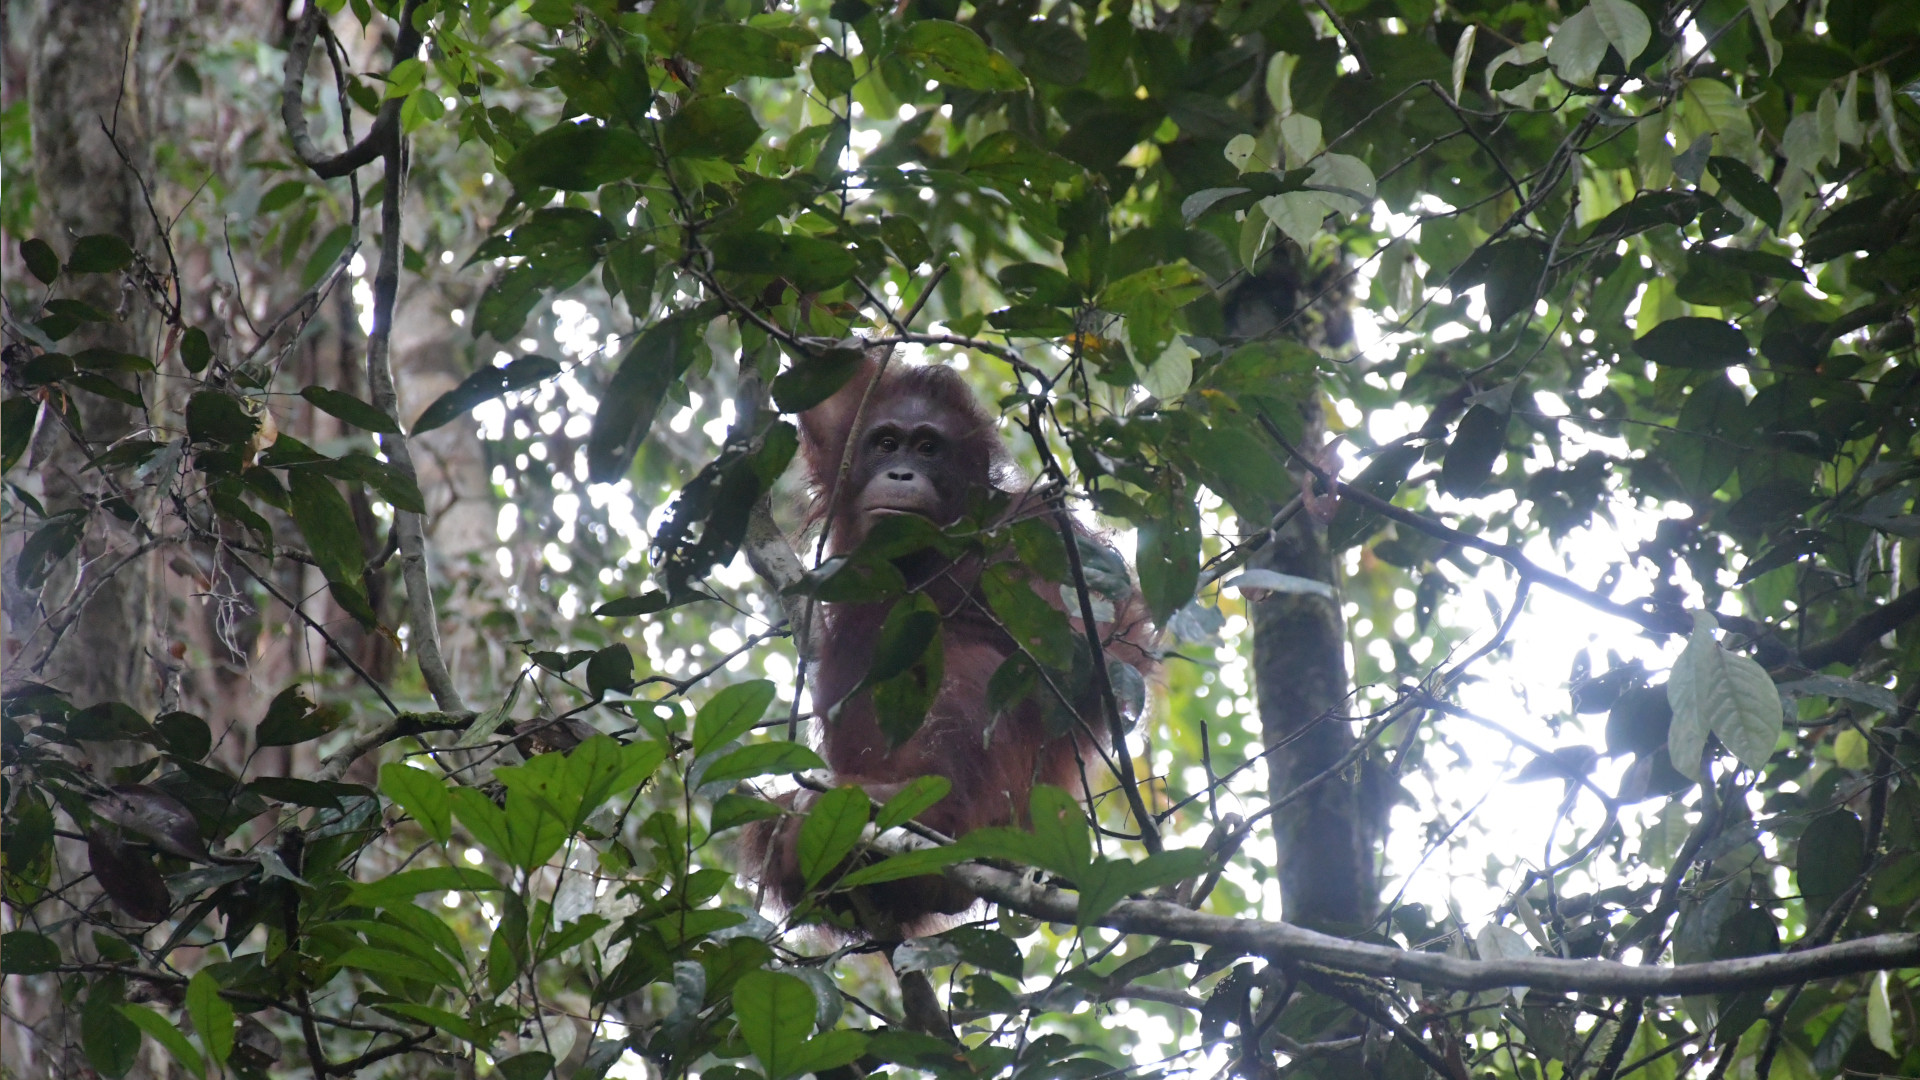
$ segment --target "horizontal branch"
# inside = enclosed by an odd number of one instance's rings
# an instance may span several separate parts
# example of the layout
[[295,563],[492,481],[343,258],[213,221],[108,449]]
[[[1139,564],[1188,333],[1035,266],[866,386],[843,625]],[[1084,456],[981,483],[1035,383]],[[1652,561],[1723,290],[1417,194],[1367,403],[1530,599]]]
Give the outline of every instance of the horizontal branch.
[[1800,650],[1800,660],[1806,666],[1816,670],[1832,663],[1854,664],[1875,640],[1920,615],[1920,587],[1915,587],[1862,616],[1850,626],[1832,638],[1811,644]]
[[[1468,990],[1520,986],[1549,991],[1635,996],[1675,996],[1764,988],[1805,981],[1920,965],[1920,933],[1885,934],[1797,952],[1669,966],[1631,965],[1612,961],[1539,957],[1507,960],[1471,960],[1438,953],[1410,951],[1339,938],[1286,923],[1210,915],[1163,901],[1122,901],[1096,921],[1102,926],[1124,932],[1233,948],[1274,961],[1308,962],[1359,974],[1410,980],[1429,986]],[[1076,922],[1077,896],[1030,881],[1017,874],[976,864],[948,867],[946,875],[982,897],[1034,918],[1070,924]]]

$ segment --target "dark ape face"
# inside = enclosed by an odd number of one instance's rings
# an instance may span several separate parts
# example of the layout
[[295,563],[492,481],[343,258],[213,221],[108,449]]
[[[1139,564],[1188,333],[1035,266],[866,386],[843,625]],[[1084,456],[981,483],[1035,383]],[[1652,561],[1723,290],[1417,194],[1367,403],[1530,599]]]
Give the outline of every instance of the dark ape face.
[[896,400],[874,403],[876,413],[859,434],[850,478],[855,494],[850,503],[862,534],[882,515],[916,514],[944,526],[958,519],[965,510],[970,488],[989,483],[988,462],[979,445],[982,433],[968,430],[975,422],[927,396],[909,396]]

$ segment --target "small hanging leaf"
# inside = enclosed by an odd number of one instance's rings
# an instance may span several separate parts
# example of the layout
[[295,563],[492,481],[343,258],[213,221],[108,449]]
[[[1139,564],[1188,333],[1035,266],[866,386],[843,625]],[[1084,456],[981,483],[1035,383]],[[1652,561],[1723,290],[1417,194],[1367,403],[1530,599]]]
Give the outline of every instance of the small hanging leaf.
[[1441,471],[1440,488],[1448,494],[1463,498],[1478,494],[1491,477],[1495,465],[1506,448],[1509,413],[1485,405],[1474,405],[1461,419],[1446,452]]
[[634,685],[635,662],[631,650],[623,643],[618,642],[596,652],[587,664],[586,679],[589,692],[597,699],[611,691],[628,692]]
[[1713,637],[1717,622],[1706,612],[1694,612],[1695,628],[1668,678],[1667,693],[1673,712],[1668,745],[1676,768],[1693,779],[1700,779],[1700,753],[1710,732],[1749,769],[1758,769],[1770,758],[1785,722],[1780,697],[1770,677],[1756,661],[1723,648]]
[[773,774],[785,774],[825,768],[825,763],[814,751],[800,744],[782,741],[751,744],[730,752],[718,760],[703,773],[700,781],[703,785]]
[[625,473],[641,443],[646,439],[668,388],[683,375],[692,362],[700,330],[715,312],[704,305],[669,317],[647,330],[627,353],[602,394],[586,446],[589,475],[594,482],[615,482]]
[[317,408],[339,419],[368,431],[387,434],[399,434],[401,430],[397,421],[378,408],[350,394],[321,386],[308,386],[301,391],[301,396]]
[[52,284],[58,277],[60,270],[60,263],[57,255],[49,244],[37,238],[23,241],[20,246],[20,253],[30,272],[44,284]]
[[558,375],[562,369],[558,362],[544,356],[528,355],[514,360],[504,367],[484,368],[469,375],[455,388],[443,394],[428,406],[414,422],[412,434],[416,436],[445,425],[482,403],[502,396],[511,391],[523,389]]
[[848,383],[865,363],[865,351],[855,348],[831,348],[813,355],[798,357],[789,368],[775,378],[772,390],[775,403],[782,412],[797,413],[805,411],[826,400]]

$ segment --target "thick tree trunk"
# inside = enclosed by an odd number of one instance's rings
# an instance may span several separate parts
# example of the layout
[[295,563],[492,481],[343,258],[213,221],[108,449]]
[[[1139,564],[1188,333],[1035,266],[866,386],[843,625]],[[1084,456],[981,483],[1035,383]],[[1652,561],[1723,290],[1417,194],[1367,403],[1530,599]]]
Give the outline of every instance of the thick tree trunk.
[[[1338,603],[1322,594],[1274,593],[1252,604],[1254,678],[1265,746],[1276,749],[1268,757],[1270,798],[1281,799],[1335,767],[1355,744],[1345,705],[1349,688],[1345,624]],[[1364,794],[1360,762],[1322,780],[1308,792],[1273,815],[1284,917],[1291,922],[1330,928],[1367,923],[1375,913],[1377,900],[1373,815]],[[1300,513],[1252,561],[1250,566],[1337,585],[1337,575],[1323,525]],[[1317,407],[1310,410],[1308,430],[1316,445],[1321,434]]]
[[[129,0],[67,0],[44,6],[32,40],[31,121],[39,194],[38,223],[41,235],[64,253],[80,235],[111,234],[142,248],[154,235],[136,181],[120,154],[137,165],[146,159],[146,141],[130,45],[136,38],[140,5]],[[145,710],[158,698],[150,650],[155,562],[151,555],[125,563],[104,583],[93,580],[139,546],[135,531],[109,513],[94,512],[80,549],[67,559],[42,594],[46,610],[99,586],[67,627],[42,676],[81,705],[116,699]],[[98,345],[151,357],[143,299],[121,292],[121,275],[82,274],[62,282],[62,292],[120,318],[83,329],[60,343],[71,352]],[[87,457],[49,415],[34,449],[41,497],[51,513],[79,507],[94,474],[83,474]],[[137,411],[93,394],[74,393],[71,416],[88,441],[101,446],[145,422]]]
[[[1273,816],[1284,918],[1336,931],[1370,923],[1378,904],[1375,847],[1383,832],[1379,801],[1368,796],[1364,758],[1323,779],[1355,746],[1345,704],[1350,687],[1345,620],[1337,601],[1316,593],[1275,592],[1252,604],[1254,680],[1268,760],[1270,798],[1281,800],[1308,783],[1315,786]],[[1239,337],[1285,336],[1324,350],[1344,345],[1351,337],[1348,293],[1338,285],[1338,263],[1306,283],[1289,251],[1282,249],[1227,301],[1229,331]],[[1323,525],[1301,512],[1250,562],[1250,566],[1326,583],[1338,589],[1339,576]],[[1304,449],[1321,447],[1325,437],[1324,415],[1317,397],[1300,403]],[[1297,485],[1310,480],[1296,462],[1292,474]],[[1296,317],[1298,306],[1314,296],[1313,309]]]

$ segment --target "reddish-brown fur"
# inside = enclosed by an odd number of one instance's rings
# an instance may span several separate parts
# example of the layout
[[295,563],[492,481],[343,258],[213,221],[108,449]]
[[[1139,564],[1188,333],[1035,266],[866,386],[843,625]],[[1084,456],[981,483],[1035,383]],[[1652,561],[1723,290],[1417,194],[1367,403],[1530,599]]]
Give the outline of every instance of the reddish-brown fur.
[[[940,775],[952,781],[951,792],[917,820],[948,837],[1023,820],[1034,783],[1046,783],[1081,792],[1083,778],[1103,769],[1093,743],[1107,743],[1107,726],[1097,698],[1073,703],[1082,720],[1078,734],[1050,737],[1039,700],[1025,700],[994,722],[987,704],[989,679],[1016,648],[979,596],[980,558],[955,563],[927,551],[899,562],[910,584],[922,588],[943,614],[944,679],[923,725],[905,744],[892,748],[878,724],[870,693],[847,698],[866,675],[889,604],[823,604],[812,696],[819,710],[839,709],[820,725],[819,749],[837,785],[859,784],[881,802],[917,776]],[[862,501],[864,445],[857,444],[852,464],[834,490],[862,398],[879,375],[859,424],[866,434],[895,419],[952,433],[954,441],[943,460],[964,484],[956,498],[952,482],[942,499],[944,525],[959,517],[969,493],[1006,481],[1005,451],[986,412],[953,369],[893,364],[881,372],[872,364],[835,396],[800,417],[805,458],[815,493],[815,516],[828,524],[830,553],[843,554],[857,547],[868,531]],[[794,850],[798,819],[785,817],[754,825],[744,842],[745,871],[761,880],[776,902],[790,909],[805,893]],[[923,877],[873,887],[867,897],[910,932],[928,927],[931,917],[964,911],[975,898],[941,877]],[[1152,665],[1144,606],[1136,594],[1119,606],[1114,625],[1100,626],[1105,651],[1147,674]],[[1013,514],[1051,514],[1039,500],[1015,496]],[[790,807],[811,802],[810,792],[782,799]],[[1045,595],[1056,590],[1036,577],[1035,586]]]

